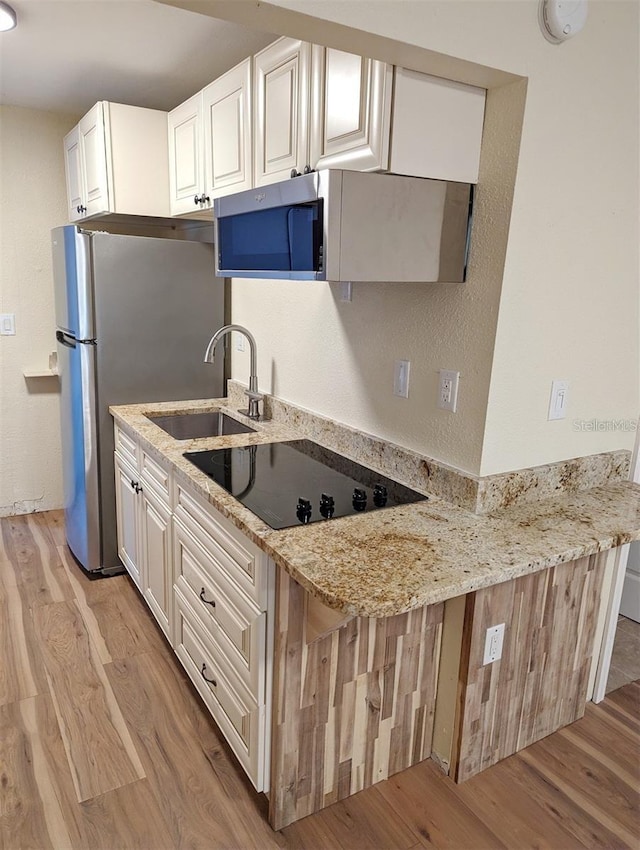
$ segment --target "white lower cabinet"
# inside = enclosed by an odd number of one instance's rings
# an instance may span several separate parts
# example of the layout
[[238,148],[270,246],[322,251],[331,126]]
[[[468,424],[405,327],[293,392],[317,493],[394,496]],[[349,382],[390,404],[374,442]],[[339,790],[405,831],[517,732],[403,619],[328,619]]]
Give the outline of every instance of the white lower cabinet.
[[242,766],[258,791],[265,790],[266,705],[258,703],[234,673],[232,663],[227,659],[213,640],[210,634],[178,588],[176,592],[177,636],[175,650],[184,667]]
[[172,639],[172,626],[171,619],[173,578],[171,552],[171,511],[167,493],[163,494],[157,479],[163,473],[168,478],[168,472],[136,447],[135,454],[127,450],[126,435],[122,436],[116,432],[116,446],[121,448],[115,455],[116,485],[116,512],[118,536],[118,553],[122,562],[146,600],[150,608],[168,639]]
[[143,572],[143,593],[149,606],[167,637],[171,640],[171,631],[170,614],[172,606],[172,571],[170,534],[171,536],[171,514],[169,508],[164,505],[146,489],[143,484],[140,519]]
[[143,590],[140,571],[139,540],[138,542],[139,524],[138,495],[135,488],[136,484],[137,472],[116,452],[115,459],[116,491],[116,510],[118,554],[125,568],[139,589]]
[[270,719],[275,567],[268,557],[196,492],[172,480],[170,470],[151,456],[125,432],[116,425],[116,493],[119,554],[186,671],[257,791],[267,791],[269,780]]

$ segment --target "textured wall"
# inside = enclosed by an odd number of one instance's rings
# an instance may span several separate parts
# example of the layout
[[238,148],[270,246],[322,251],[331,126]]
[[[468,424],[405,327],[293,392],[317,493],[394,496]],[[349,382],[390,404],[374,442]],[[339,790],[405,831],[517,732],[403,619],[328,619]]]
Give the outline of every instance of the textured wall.
[[[487,128],[481,166],[482,228],[476,228],[471,281],[463,288],[356,285],[353,304],[340,304],[328,286],[235,281],[233,287],[233,320],[249,326],[259,341],[261,385],[292,401],[475,473],[489,474],[633,445],[633,433],[617,430],[577,431],[574,418],[627,419],[637,417],[638,403],[638,222],[638,4],[611,1],[590,3],[587,27],[578,37],[561,45],[550,45],[539,31],[536,2],[379,2],[364,4],[350,0],[272,0],[272,5],[317,16],[314,38],[331,43],[330,20],[528,78],[521,149],[516,175],[512,156],[518,151],[521,83],[491,90],[489,102],[496,108]],[[460,369],[459,412],[454,416],[436,409],[436,369]],[[570,409],[566,421],[546,421],[551,382],[555,377],[571,381]],[[410,399],[395,399],[391,393],[393,359],[412,360]],[[353,36],[353,49],[373,55],[367,33]],[[246,381],[246,355],[236,355],[233,376]],[[473,82],[474,68],[460,64],[460,75]],[[514,205],[509,223],[509,183],[515,184]],[[504,257],[505,226],[509,243]]]
[[0,336],[0,516],[59,507],[62,503],[58,381],[54,379],[24,380],[23,369],[46,367],[49,354],[56,348],[49,230],[67,220],[62,139],[78,118],[13,107],[0,106],[0,312],[16,314],[16,336]]

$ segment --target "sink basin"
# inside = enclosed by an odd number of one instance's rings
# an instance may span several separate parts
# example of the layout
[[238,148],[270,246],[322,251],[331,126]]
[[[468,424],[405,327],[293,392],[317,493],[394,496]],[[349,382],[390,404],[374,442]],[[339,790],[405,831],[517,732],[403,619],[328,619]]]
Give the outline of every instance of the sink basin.
[[190,413],[171,415],[148,415],[147,418],[174,438],[178,440],[185,440],[248,433],[254,433],[254,429],[232,418],[221,411],[216,410],[199,413]]

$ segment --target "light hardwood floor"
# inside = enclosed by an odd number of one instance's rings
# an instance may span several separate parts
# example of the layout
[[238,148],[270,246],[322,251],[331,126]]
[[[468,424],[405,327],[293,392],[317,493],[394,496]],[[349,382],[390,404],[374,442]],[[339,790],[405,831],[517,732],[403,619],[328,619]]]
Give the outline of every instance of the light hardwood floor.
[[266,823],[266,799],[251,788],[127,576],[92,581],[78,568],[66,549],[60,512],[0,519],[0,849],[5,850],[178,850],[240,850],[277,848],[330,850],[419,850],[430,847],[454,850],[568,850],[572,848],[638,848],[640,844],[639,786],[640,772],[640,682],[610,694],[600,706],[589,706],[584,718],[458,786],[427,761],[277,833]]

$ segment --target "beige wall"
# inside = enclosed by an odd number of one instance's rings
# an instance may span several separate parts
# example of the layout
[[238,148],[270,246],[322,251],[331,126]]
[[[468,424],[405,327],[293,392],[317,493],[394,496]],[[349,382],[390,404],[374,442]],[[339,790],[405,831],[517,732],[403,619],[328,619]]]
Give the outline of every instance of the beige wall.
[[[284,398],[475,473],[486,474],[633,445],[632,431],[577,431],[573,419],[635,419],[638,412],[638,3],[591,1],[585,32],[563,45],[551,45],[540,34],[536,2],[379,2],[276,0],[271,5],[316,16],[313,39],[330,44],[336,34],[326,21],[334,21],[465,60],[448,64],[452,74],[474,81],[472,62],[527,77],[527,96],[517,177],[511,159],[518,148],[520,83],[490,91],[489,146],[484,145],[480,179],[481,221],[475,225],[472,274],[466,287],[357,285],[352,304],[338,303],[336,292],[325,285],[237,281],[233,285],[233,318],[251,329],[258,339],[260,385]],[[454,416],[435,408],[437,368],[461,370],[459,412]],[[571,381],[570,409],[566,421],[547,422],[550,387],[554,377]],[[412,360],[410,399],[395,399],[391,392],[393,361],[399,358]],[[352,36],[353,49],[380,55],[380,44],[365,34]],[[247,356],[236,354],[233,376],[246,381]],[[306,22],[291,18],[287,32],[301,31]],[[440,61],[425,53],[423,71]],[[510,193],[515,178],[514,206],[509,224]],[[508,227],[506,259],[502,243]]]
[[55,331],[49,230],[66,221],[62,138],[78,119],[61,115],[2,105],[0,109],[0,312],[16,314],[16,336],[0,336],[0,516],[58,507],[62,506],[58,381],[54,379],[24,380],[23,369],[45,367],[55,346]]

